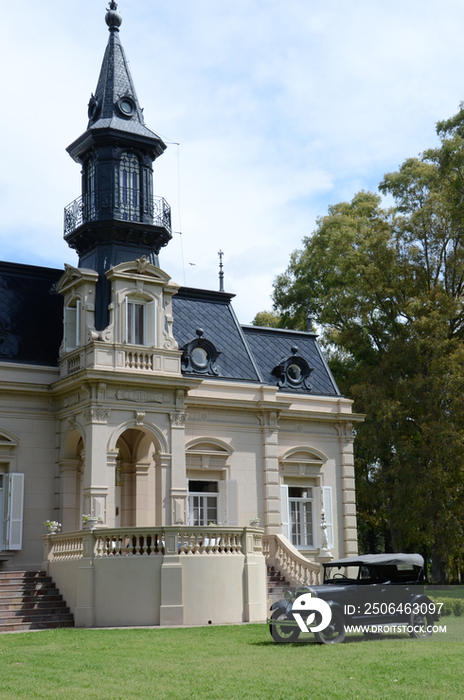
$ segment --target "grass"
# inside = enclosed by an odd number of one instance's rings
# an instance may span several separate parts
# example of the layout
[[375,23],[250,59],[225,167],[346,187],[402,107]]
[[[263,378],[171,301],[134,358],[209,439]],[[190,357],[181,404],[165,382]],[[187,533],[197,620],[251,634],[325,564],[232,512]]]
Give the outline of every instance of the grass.
[[[463,644],[459,642],[439,642],[438,637],[427,640],[412,640],[406,637],[383,641],[364,641],[362,637],[352,637],[344,644],[329,646],[313,644],[275,644],[266,625],[171,629],[83,630],[64,629],[0,636],[0,700],[30,700],[35,697],[69,700],[138,700],[174,698],[185,700],[234,699],[267,700],[352,700],[387,700],[398,699],[443,700],[464,698]],[[460,618],[447,618],[441,623],[460,625]]]

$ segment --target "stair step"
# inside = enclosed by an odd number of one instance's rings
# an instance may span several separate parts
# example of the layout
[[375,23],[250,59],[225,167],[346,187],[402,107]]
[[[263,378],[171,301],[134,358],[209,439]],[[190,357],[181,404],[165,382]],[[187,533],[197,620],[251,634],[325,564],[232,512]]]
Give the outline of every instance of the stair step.
[[51,629],[59,627],[74,627],[74,621],[73,616],[51,578],[44,572],[17,571],[19,572],[0,572],[0,633],[38,629]]
[[9,632],[15,632],[33,630],[38,630],[62,628],[69,628],[74,627],[74,620],[70,621],[56,622],[40,622],[18,623],[7,625],[0,625],[0,633]]

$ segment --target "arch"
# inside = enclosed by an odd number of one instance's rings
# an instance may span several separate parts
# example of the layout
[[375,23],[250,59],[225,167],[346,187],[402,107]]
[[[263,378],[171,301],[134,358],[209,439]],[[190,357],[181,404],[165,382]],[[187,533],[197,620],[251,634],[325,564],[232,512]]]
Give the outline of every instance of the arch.
[[83,449],[85,449],[85,441],[84,432],[79,424],[74,424],[67,429],[67,430],[62,441],[60,451],[60,459],[73,459],[78,457],[78,450],[79,442],[82,441]]
[[9,431],[3,428],[0,428],[0,446],[13,447],[17,447],[19,443],[19,439],[16,435]]
[[288,463],[290,462],[299,463],[303,462],[316,464],[317,465],[321,465],[327,462],[329,458],[322,452],[311,446],[297,446],[287,450],[280,456],[279,461]]
[[[210,452],[226,452],[228,456],[232,455],[235,450],[227,443],[221,439],[207,436],[199,437],[189,440],[186,444],[186,452],[199,452],[203,453],[207,451]],[[215,448],[217,449],[211,449],[211,447]]]
[[118,440],[127,429],[134,428],[144,433],[148,432],[152,434],[152,435],[159,444],[161,453],[169,453],[169,446],[166,438],[160,428],[154,424],[146,422],[139,424],[135,418],[121,424],[114,430],[109,439],[107,447],[108,451],[115,451]]

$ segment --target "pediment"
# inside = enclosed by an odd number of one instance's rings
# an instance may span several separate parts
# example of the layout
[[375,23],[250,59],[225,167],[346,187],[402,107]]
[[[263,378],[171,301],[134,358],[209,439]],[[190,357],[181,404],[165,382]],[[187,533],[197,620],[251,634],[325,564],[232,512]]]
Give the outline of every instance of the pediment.
[[11,432],[4,429],[0,428],[0,446],[5,447],[16,447],[19,443],[19,438]]
[[134,275],[146,277],[151,281],[166,285],[170,282],[171,278],[166,272],[152,264],[146,259],[146,256],[142,256],[141,258],[131,261],[124,262],[110,269],[105,275],[111,280],[115,277],[133,277]]
[[61,293],[69,287],[74,285],[78,282],[87,281],[97,281],[98,277],[98,273],[94,270],[83,268],[77,268],[71,265],[64,263],[65,271],[58,281],[56,286],[56,290]]

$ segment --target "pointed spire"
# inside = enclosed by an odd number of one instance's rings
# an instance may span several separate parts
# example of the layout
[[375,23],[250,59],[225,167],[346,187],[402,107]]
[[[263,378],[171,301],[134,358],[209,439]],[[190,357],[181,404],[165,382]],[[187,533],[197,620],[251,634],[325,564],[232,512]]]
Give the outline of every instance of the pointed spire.
[[92,131],[105,128],[111,128],[128,133],[158,140],[157,157],[165,150],[165,145],[157,135],[145,126],[143,112],[140,106],[126,56],[119,37],[119,28],[122,22],[122,17],[117,11],[117,3],[112,0],[109,4],[105,19],[108,26],[110,34],[103,61],[95,94],[91,95],[88,107],[89,120],[87,130]]

